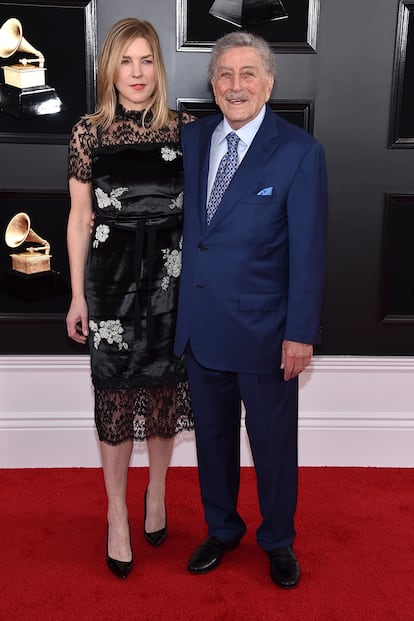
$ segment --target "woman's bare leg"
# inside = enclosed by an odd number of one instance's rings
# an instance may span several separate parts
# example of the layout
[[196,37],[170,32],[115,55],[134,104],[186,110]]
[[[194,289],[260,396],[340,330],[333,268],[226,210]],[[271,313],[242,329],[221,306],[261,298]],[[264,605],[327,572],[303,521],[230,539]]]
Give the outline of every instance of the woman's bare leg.
[[165,501],[165,489],[166,477],[170,461],[174,443],[174,437],[170,438],[165,438],[154,436],[147,440],[149,463],[149,480],[147,492],[147,513],[144,527],[147,532],[155,532],[164,528],[166,524]]
[[107,517],[108,521],[108,553],[111,558],[129,563],[132,557],[132,553],[129,532],[128,513],[126,501],[128,470],[133,444],[132,440],[128,440],[118,445],[114,446],[101,442],[101,452],[105,486],[107,495],[108,507]]

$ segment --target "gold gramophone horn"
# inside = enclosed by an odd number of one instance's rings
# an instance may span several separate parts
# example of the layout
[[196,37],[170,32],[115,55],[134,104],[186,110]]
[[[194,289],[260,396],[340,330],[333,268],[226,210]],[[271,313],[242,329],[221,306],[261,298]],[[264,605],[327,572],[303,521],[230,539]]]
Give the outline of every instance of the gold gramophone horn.
[[[27,52],[33,54],[39,58],[39,66],[43,68],[45,59],[42,53],[31,45],[22,35],[22,23],[16,18],[9,18],[0,29],[0,56],[3,58],[7,58],[11,56],[16,52]],[[26,58],[22,60],[28,62]]]
[[32,253],[42,250],[48,255],[50,251],[50,244],[34,232],[30,227],[30,217],[25,212],[20,212],[11,219],[5,231],[5,240],[7,245],[12,248],[15,248],[25,242],[34,242],[42,244],[42,246],[38,247],[27,248],[26,251]]

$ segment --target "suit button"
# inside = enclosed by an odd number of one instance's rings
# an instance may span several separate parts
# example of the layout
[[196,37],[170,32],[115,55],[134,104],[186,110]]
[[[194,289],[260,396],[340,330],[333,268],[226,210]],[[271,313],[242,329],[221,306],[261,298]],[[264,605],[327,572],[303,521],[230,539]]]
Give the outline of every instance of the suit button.
[[201,251],[204,251],[208,249],[208,247],[202,244],[200,244],[198,248],[200,252]]

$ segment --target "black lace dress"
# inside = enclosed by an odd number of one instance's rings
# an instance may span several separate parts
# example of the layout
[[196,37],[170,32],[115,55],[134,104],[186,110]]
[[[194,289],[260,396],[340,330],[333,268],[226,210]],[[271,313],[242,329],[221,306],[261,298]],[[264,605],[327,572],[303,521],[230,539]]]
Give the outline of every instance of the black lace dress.
[[143,125],[140,112],[129,112],[118,106],[114,121],[108,130],[100,131],[87,119],[83,118],[74,126],[69,147],[69,176],[92,184],[95,219],[86,268],[86,296],[89,314],[89,340],[92,379],[95,392],[95,420],[100,440],[116,445],[130,438],[143,440],[154,435],[170,437],[181,431],[193,428],[190,399],[183,360],[174,356],[173,349],[179,274],[181,269],[183,182],[182,157],[179,144],[181,124],[191,121],[190,116],[174,113],[170,123],[156,132]]

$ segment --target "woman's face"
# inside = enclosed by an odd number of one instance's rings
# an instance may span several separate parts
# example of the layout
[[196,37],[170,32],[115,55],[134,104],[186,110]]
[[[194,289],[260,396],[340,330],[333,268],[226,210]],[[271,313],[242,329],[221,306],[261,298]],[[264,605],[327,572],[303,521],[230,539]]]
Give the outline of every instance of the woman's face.
[[145,109],[155,89],[155,71],[153,55],[149,44],[145,38],[138,37],[125,49],[120,61],[119,67],[115,77],[115,86],[118,92],[118,99],[120,104],[127,110],[141,110]]

